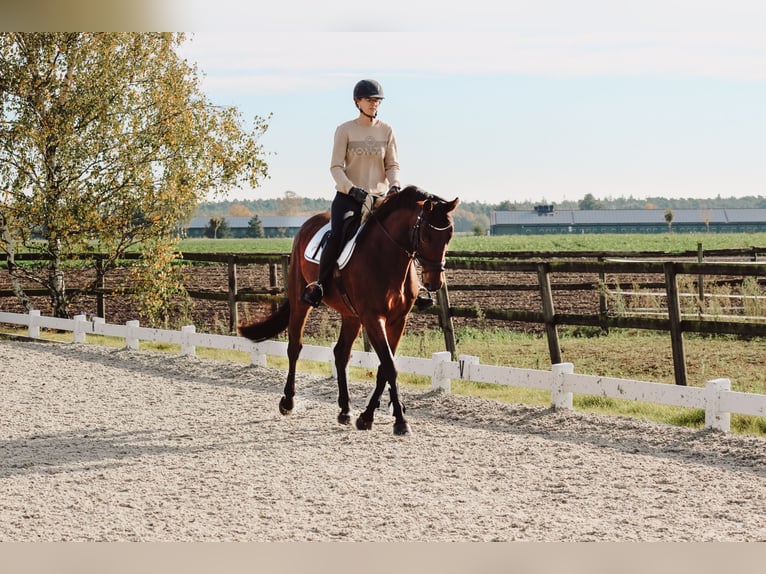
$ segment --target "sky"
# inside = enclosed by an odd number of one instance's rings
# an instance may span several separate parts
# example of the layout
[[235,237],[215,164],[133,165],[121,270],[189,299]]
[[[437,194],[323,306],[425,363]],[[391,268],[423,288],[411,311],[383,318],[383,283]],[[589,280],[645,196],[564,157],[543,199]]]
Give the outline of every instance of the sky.
[[335,189],[328,169],[335,126],[358,115],[352,99],[353,85],[362,78],[380,81],[386,95],[378,116],[394,127],[399,149],[402,184],[415,184],[444,198],[496,203],[506,200],[542,202],[580,201],[588,192],[598,198],[630,197],[710,198],[766,195],[766,2],[737,0],[526,0],[450,2],[388,0],[384,2],[232,1],[167,0],[163,5],[178,30],[191,34],[180,52],[203,72],[202,89],[215,105],[236,105],[246,119],[271,116],[267,133],[261,139],[271,175],[259,188],[231,192],[228,199],[282,198],[287,190],[303,197],[332,199]]

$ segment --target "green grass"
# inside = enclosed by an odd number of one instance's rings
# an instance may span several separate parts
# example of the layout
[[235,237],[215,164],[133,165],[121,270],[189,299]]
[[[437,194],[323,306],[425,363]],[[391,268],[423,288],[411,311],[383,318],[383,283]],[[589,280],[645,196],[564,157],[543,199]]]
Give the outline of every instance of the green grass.
[[[701,233],[689,234],[666,233],[662,234],[601,234],[510,236],[482,236],[456,235],[449,244],[449,251],[542,251],[547,252],[568,251],[658,251],[670,253],[688,251],[696,251],[698,243],[702,243],[704,249],[730,249],[766,246],[766,233],[745,234],[741,233]],[[292,238],[270,238],[266,239],[244,238],[240,239],[186,239],[180,242],[178,250],[187,252],[276,253],[289,253],[292,245]]]

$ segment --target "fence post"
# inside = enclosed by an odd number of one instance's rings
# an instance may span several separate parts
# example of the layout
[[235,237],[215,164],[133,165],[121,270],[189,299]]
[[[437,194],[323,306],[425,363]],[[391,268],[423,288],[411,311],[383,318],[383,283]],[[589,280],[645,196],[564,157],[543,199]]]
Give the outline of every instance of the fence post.
[[[697,307],[699,310],[700,320],[705,310],[705,277],[701,272],[697,277],[697,297],[700,301],[697,301]],[[702,249],[702,243],[701,241],[697,243],[697,263],[702,263],[705,258],[705,253]]]
[[685,363],[685,355],[683,335],[681,324],[681,313],[676,272],[673,262],[667,262],[663,264],[665,276],[669,325],[674,366],[675,380],[677,385],[687,386],[687,375]]
[[105,319],[105,283],[104,257],[101,255],[97,255],[95,264],[96,268],[96,288],[97,292],[96,297],[96,302],[97,306],[96,311],[96,315]]
[[196,327],[193,325],[181,326],[181,356],[195,356],[196,352],[196,347],[192,344],[191,339],[191,335],[196,332]]
[[705,427],[727,432],[731,431],[730,430],[731,413],[721,411],[721,392],[730,391],[731,387],[730,379],[724,378],[707,381],[706,388]]
[[460,378],[470,380],[471,378],[471,365],[478,365],[480,362],[480,358],[476,356],[461,354],[458,358],[459,366]]
[[39,319],[41,315],[41,310],[30,310],[29,313],[28,336],[31,338],[36,339],[40,338],[40,330]]
[[101,317],[92,317],[92,318],[93,329],[94,333],[99,329],[95,326],[97,325],[103,325],[107,324],[105,318]]
[[263,351],[261,346],[257,343],[253,342],[252,344],[250,356],[251,356],[251,365],[258,366],[267,367],[267,354]]
[[432,390],[441,390],[449,394],[451,391],[451,380],[444,374],[444,364],[452,360],[452,354],[448,351],[444,351],[440,352],[432,353],[433,368],[432,381]]
[[131,320],[126,322],[127,332],[125,340],[126,348],[132,350],[139,350],[139,340],[135,331],[139,326],[139,320]]
[[451,354],[451,358],[456,358],[456,340],[454,332],[454,327],[450,311],[449,295],[447,285],[445,280],[440,288],[437,292],[437,303],[439,307],[439,322],[444,334],[445,345],[447,349]]
[[229,328],[229,333],[235,333],[239,322],[238,316],[237,301],[238,289],[236,271],[236,255],[229,255],[227,259],[228,277],[228,296],[230,323]]
[[551,362],[551,364],[562,363],[561,353],[556,324],[555,323],[555,312],[548,268],[547,263],[542,263],[537,265],[538,278],[542,303],[544,320]]
[[73,340],[74,343],[85,343],[86,341],[87,319],[86,315],[78,315],[74,317]]
[[[599,271],[599,279],[600,283],[599,296],[599,321],[602,329],[606,334],[609,331],[607,297],[606,274],[602,266]],[[603,264],[605,260],[604,256],[599,256],[598,259],[599,264]]]
[[289,275],[289,271],[290,255],[282,255],[281,260],[282,287],[282,290],[286,296],[287,295],[289,283],[288,279]]
[[571,410],[573,407],[573,393],[566,391],[564,386],[565,382],[565,375],[574,373],[574,365],[571,363],[558,363],[552,365],[551,369],[553,376],[551,391],[551,407],[554,409],[562,409]]

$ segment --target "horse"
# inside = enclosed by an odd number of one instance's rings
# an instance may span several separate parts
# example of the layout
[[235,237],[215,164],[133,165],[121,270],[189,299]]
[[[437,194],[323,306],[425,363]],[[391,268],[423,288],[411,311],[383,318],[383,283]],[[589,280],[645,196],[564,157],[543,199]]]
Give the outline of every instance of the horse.
[[[338,340],[333,350],[338,379],[338,424],[351,425],[347,368],[353,343],[363,327],[379,361],[375,388],[365,409],[356,420],[356,429],[370,430],[385,386],[388,382],[394,419],[393,433],[398,436],[411,435],[411,428],[404,415],[405,408],[400,401],[394,357],[419,289],[415,262],[421,268],[423,288],[434,292],[443,286],[446,248],[453,235],[453,213],[460,200],[446,201],[415,186],[408,186],[399,191],[389,194],[370,215],[359,231],[352,256],[342,270],[334,266],[334,280],[324,287],[323,302],[341,315],[341,326]],[[287,298],[272,315],[261,321],[239,325],[238,330],[241,335],[254,341],[264,341],[288,329],[288,375],[278,410],[284,415],[290,414],[294,408],[296,365],[302,348],[303,330],[312,307],[300,299],[307,284],[317,279],[318,265],[303,256],[311,238],[329,221],[329,212],[313,215],[304,223],[294,238],[288,270]]]

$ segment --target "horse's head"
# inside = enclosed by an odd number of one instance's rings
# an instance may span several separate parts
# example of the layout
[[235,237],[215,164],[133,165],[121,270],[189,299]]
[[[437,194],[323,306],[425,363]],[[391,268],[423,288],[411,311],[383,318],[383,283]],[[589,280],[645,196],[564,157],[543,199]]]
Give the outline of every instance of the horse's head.
[[460,200],[447,201],[424,191],[416,186],[407,186],[397,193],[390,194],[373,215],[378,222],[382,222],[383,233],[421,266],[422,270],[423,286],[430,291],[438,290],[442,287],[446,248],[453,234],[452,213]]
[[439,289],[443,286],[446,250],[454,232],[452,214],[459,202],[458,197],[451,201],[446,201],[435,196],[431,196],[423,201],[421,213],[418,217],[412,233],[413,241],[414,259],[421,265],[423,286],[431,292]]

